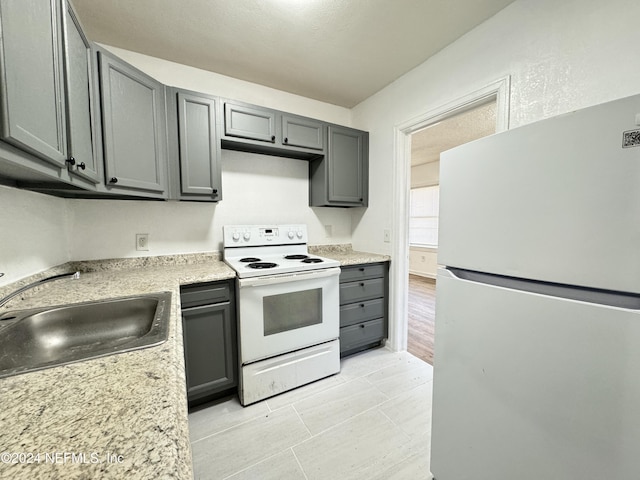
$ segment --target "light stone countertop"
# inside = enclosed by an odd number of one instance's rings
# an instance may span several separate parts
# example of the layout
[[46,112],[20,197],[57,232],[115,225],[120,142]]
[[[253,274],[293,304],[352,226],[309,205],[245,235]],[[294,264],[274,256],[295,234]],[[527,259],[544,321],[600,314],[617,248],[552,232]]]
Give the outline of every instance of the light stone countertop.
[[[81,270],[81,279],[55,281],[16,297],[3,310],[16,310],[166,291],[172,292],[169,339],[161,345],[0,379],[0,478],[23,479],[191,479],[193,475],[189,439],[179,289],[180,285],[235,278],[235,273],[214,253],[67,263],[0,290],[0,297],[28,282],[50,275]],[[309,246],[309,252],[338,260],[344,265],[389,261],[389,256],[353,251],[350,245]]]
[[[0,478],[23,479],[191,479],[193,475],[188,431],[187,406],[179,297],[179,285],[184,284],[222,280],[236,277],[235,273],[222,262],[208,258],[204,263],[125,268],[82,273],[79,280],[59,280],[42,286],[35,295],[11,301],[6,308],[11,310],[103,299],[163,291],[172,292],[170,327],[168,340],[161,345],[0,379],[0,455],[5,452],[25,455],[0,456]],[[66,269],[71,272],[78,265],[68,264]]]
[[337,260],[344,266],[360,264],[383,262],[390,261],[390,256],[386,255],[376,254],[366,252],[354,251],[349,243],[342,245],[331,245],[309,246],[309,252],[321,256]]

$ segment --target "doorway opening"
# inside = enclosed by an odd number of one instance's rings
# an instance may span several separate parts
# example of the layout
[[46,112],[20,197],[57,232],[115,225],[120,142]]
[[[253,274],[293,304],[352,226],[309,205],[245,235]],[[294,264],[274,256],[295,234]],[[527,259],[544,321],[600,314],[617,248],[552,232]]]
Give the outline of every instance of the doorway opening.
[[452,115],[410,134],[411,153],[410,157],[409,230],[408,322],[407,351],[417,357],[432,365],[434,356],[435,312],[435,297],[438,239],[439,179],[440,153],[449,149],[494,133],[496,129],[496,96],[489,98],[486,102],[464,111]]
[[[494,114],[493,121],[494,131],[499,132],[508,129],[510,76],[506,76],[472,93],[405,122],[395,128],[394,184],[394,212],[392,235],[392,259],[390,277],[390,319],[388,345],[395,351],[408,350],[409,316],[409,282],[411,269],[410,226],[412,179],[417,179],[417,184],[422,183],[421,187],[434,187],[439,183],[438,166],[433,160],[424,162],[425,166],[421,167],[412,174],[412,146],[420,147],[422,134],[427,139],[431,133],[438,132],[440,125],[464,121],[464,117],[458,117],[474,110],[482,111],[488,104],[493,104]],[[432,264],[432,278],[428,275],[416,275],[423,279],[431,280],[435,292],[435,269],[437,265],[437,245],[417,247],[413,257],[417,257],[418,264]],[[433,231],[434,218],[418,220],[416,229],[430,230],[431,238],[437,238],[437,232]],[[425,149],[436,151],[438,161],[440,152],[452,147],[443,148],[443,144],[438,140]],[[413,272],[421,273],[423,266]],[[434,362],[432,356],[425,361]],[[431,193],[418,195],[430,197]],[[459,142],[465,144],[471,138]]]

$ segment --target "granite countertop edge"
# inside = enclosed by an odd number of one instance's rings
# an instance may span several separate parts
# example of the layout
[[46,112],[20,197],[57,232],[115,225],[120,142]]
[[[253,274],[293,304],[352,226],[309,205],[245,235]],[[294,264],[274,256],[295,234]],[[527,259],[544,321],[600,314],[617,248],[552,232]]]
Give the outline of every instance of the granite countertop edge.
[[370,263],[389,262],[392,258],[388,255],[371,253],[353,250],[350,244],[339,245],[321,245],[309,246],[308,250],[310,253],[329,258],[339,261],[342,266]]
[[[0,297],[23,285],[51,275],[76,271],[82,272],[79,280],[61,280],[38,287],[11,301],[2,311],[48,306],[166,291],[172,294],[169,340],[157,346],[0,379],[0,397],[2,401],[0,440],[4,452],[24,453],[28,457],[15,457],[16,462],[0,462],[0,477],[7,475],[15,479],[43,479],[58,475],[68,478],[157,478],[189,479],[193,477],[189,438],[179,286],[235,278],[235,273],[214,253],[73,262],[63,264],[0,289]],[[310,253],[335,259],[346,265],[390,261],[390,256],[354,251],[349,245],[309,246]],[[43,461],[23,462],[24,458],[34,459],[36,454],[49,456]]]
[[17,310],[165,291],[172,293],[169,335],[167,341],[160,345],[0,379],[0,397],[2,404],[0,415],[0,440],[2,451],[14,454],[14,461],[0,462],[0,477],[13,479],[152,478],[192,479],[193,475],[188,426],[186,389],[179,294],[181,285],[223,280],[235,278],[235,272],[215,257],[203,257],[201,262],[152,263],[103,261],[97,262],[70,262],[16,283],[9,290],[50,275],[81,270],[80,279],[51,282],[10,301],[3,310]]

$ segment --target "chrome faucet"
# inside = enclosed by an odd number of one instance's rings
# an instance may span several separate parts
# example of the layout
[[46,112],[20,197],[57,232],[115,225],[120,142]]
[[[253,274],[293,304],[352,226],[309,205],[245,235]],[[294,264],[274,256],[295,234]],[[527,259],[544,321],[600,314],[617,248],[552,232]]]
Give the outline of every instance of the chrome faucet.
[[9,301],[16,296],[32,288],[43,284],[60,279],[80,279],[80,271],[75,272],[70,274],[62,274],[49,277],[39,280],[25,286],[6,296],[0,300],[0,308],[2,307]]

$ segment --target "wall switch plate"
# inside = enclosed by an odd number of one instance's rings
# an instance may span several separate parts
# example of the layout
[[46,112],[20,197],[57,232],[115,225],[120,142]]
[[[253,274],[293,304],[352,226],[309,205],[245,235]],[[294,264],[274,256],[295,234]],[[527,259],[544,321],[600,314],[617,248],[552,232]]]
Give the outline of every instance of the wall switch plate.
[[385,229],[384,232],[384,242],[386,243],[390,243],[391,239],[391,233],[389,229]]
[[139,251],[148,251],[149,249],[149,234],[143,233],[145,234],[136,234],[136,250]]

